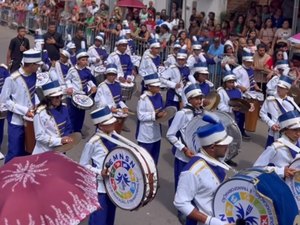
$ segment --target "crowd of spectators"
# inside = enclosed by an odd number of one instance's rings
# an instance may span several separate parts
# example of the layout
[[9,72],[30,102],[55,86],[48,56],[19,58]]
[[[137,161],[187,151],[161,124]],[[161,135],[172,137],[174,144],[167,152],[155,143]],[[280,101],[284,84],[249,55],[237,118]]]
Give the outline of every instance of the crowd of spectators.
[[[292,35],[291,24],[291,19],[283,16],[289,14],[285,10],[285,6],[281,0],[271,1],[270,5],[259,5],[256,1],[248,2],[249,6],[246,11],[233,12],[229,12],[219,20],[217,15],[213,12],[205,13],[192,8],[192,13],[188,21],[182,20],[182,11],[173,1],[169,13],[165,8],[158,13],[152,1],[142,9],[126,9],[115,6],[111,11],[105,1],[100,1],[98,5],[94,0],[90,1],[81,1],[80,5],[75,1],[68,1],[70,2],[50,0],[3,0],[0,7],[10,7],[18,12],[17,21],[19,25],[25,24],[26,13],[37,15],[37,27],[42,18],[57,22],[58,32],[67,32],[75,35],[75,31],[79,29],[84,31],[89,44],[92,44],[91,36],[103,31],[108,39],[111,36],[118,36],[124,27],[124,20],[128,21],[129,28],[131,29],[131,38],[141,42],[147,42],[152,33],[157,34],[161,42],[162,47],[171,46],[178,39],[182,45],[186,45],[189,52],[192,52],[193,35],[201,40],[203,50],[212,56],[230,55],[230,47],[235,54],[236,59],[233,63],[240,63],[240,56],[239,54],[241,47],[248,47],[253,53],[257,52],[257,46],[263,46],[267,53],[276,61],[277,52],[283,49],[287,50],[289,46],[287,39]],[[226,45],[230,39],[230,46]]]

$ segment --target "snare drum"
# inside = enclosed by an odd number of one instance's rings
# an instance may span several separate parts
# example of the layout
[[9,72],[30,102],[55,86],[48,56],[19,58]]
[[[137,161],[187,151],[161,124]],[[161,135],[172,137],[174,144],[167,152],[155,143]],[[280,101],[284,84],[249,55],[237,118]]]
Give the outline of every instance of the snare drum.
[[265,224],[269,225],[288,224],[292,224],[298,212],[296,204],[288,187],[280,177],[274,173],[268,173],[262,170],[255,168],[246,170],[242,171],[220,185],[215,194],[213,202],[213,208],[214,216],[218,218],[227,224],[234,224],[238,218],[247,224],[258,224],[260,225]]
[[290,168],[296,169],[297,171],[293,177],[291,178],[287,178],[285,179],[286,183],[290,188],[293,194],[295,199],[298,206],[298,210],[300,211],[300,171],[300,158],[298,158],[291,163],[289,167]]
[[72,96],[72,104],[76,107],[80,109],[87,110],[91,109],[93,107],[94,103],[94,101],[89,96],[82,94],[77,93]]
[[104,81],[105,79],[105,73],[106,69],[102,64],[101,66],[97,66],[94,70],[94,74],[97,84],[98,85]]
[[123,113],[122,110],[117,111],[119,112],[113,114],[113,115],[117,120],[117,122],[115,124],[115,128],[114,130],[118,133],[120,134],[123,128],[124,123],[126,119],[128,116],[128,114]]
[[23,119],[24,119],[25,139],[25,151],[30,154],[32,154],[33,151],[36,143],[34,129],[33,122],[33,118],[31,118],[24,116]]
[[131,83],[124,82],[126,83],[120,83],[121,87],[121,91],[122,99],[123,101],[130,100],[132,96],[134,91],[135,83],[131,82]]
[[156,167],[154,161],[146,150],[142,148],[137,150],[130,147],[126,148],[118,147],[112,151],[109,152],[104,161],[104,165],[107,166],[110,172],[108,178],[103,181],[106,189],[106,193],[115,205],[124,210],[136,210],[153,200],[157,192],[158,186],[158,176]]

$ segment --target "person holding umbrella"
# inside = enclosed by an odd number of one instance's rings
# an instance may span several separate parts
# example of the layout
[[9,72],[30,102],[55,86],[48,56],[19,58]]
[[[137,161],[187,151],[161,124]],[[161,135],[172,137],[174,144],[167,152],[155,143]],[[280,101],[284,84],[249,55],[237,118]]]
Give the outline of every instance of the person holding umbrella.
[[42,86],[43,93],[46,98],[41,102],[37,108],[33,123],[35,132],[36,144],[32,154],[42,153],[51,150],[55,147],[67,144],[73,142],[73,139],[69,136],[72,132],[72,125],[69,116],[68,109],[62,102],[62,96],[63,94],[59,82],[56,80]]
[[116,120],[108,106],[104,106],[90,113],[92,120],[93,124],[96,126],[97,130],[96,132],[86,144],[81,156],[80,160],[80,164],[84,166],[97,174],[98,174],[98,197],[101,209],[96,211],[90,215],[89,225],[113,225],[114,223],[116,207],[109,198],[106,193],[103,180],[104,180],[104,177],[108,176],[108,169],[102,169],[103,167],[104,160],[107,154],[114,149],[117,145],[108,140],[101,136],[101,134],[105,134],[110,136],[114,139],[114,132]]

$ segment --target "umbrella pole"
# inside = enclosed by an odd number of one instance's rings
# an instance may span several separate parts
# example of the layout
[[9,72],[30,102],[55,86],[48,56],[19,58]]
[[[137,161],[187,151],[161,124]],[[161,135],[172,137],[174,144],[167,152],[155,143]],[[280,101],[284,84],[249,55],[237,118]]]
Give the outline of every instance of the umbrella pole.
[[292,35],[296,34],[297,22],[298,18],[299,6],[299,1],[295,0],[294,3],[293,19],[292,26]]

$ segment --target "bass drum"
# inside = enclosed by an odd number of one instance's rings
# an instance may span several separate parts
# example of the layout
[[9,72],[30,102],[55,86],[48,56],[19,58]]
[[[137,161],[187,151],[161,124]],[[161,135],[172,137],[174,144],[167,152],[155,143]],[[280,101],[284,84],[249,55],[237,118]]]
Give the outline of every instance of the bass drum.
[[202,120],[203,115],[207,114],[212,116],[214,117],[218,117],[221,122],[224,126],[228,134],[229,135],[233,137],[233,140],[229,146],[228,149],[227,153],[225,157],[225,160],[229,160],[233,158],[238,155],[239,151],[242,141],[242,136],[240,131],[234,119],[228,113],[217,111],[210,112],[208,111],[204,111],[204,113],[193,118],[188,124],[186,128],[185,134],[187,147],[197,153],[201,147],[201,145],[197,136],[196,132],[198,128],[207,124],[209,124],[208,123]]
[[215,194],[213,201],[213,210],[214,216],[220,219],[226,224],[235,224],[239,220],[245,224],[253,224],[260,225],[264,224],[269,225],[274,225],[293,224],[294,220],[298,213],[297,207],[292,195],[288,187],[280,177],[273,172],[269,173],[263,170],[256,168],[246,170],[242,171],[220,185]]
[[290,168],[296,169],[297,171],[293,177],[291,178],[287,178],[285,179],[286,183],[290,188],[296,201],[299,210],[300,212],[300,159],[298,158],[291,163],[289,167]]
[[156,195],[158,187],[158,176],[156,167],[154,161],[147,151],[142,148],[136,149],[128,146],[129,148],[119,147],[108,153],[104,161],[104,165],[110,171],[108,178],[103,181],[106,189],[107,194],[114,204],[118,207],[125,210],[136,210],[153,200]]

